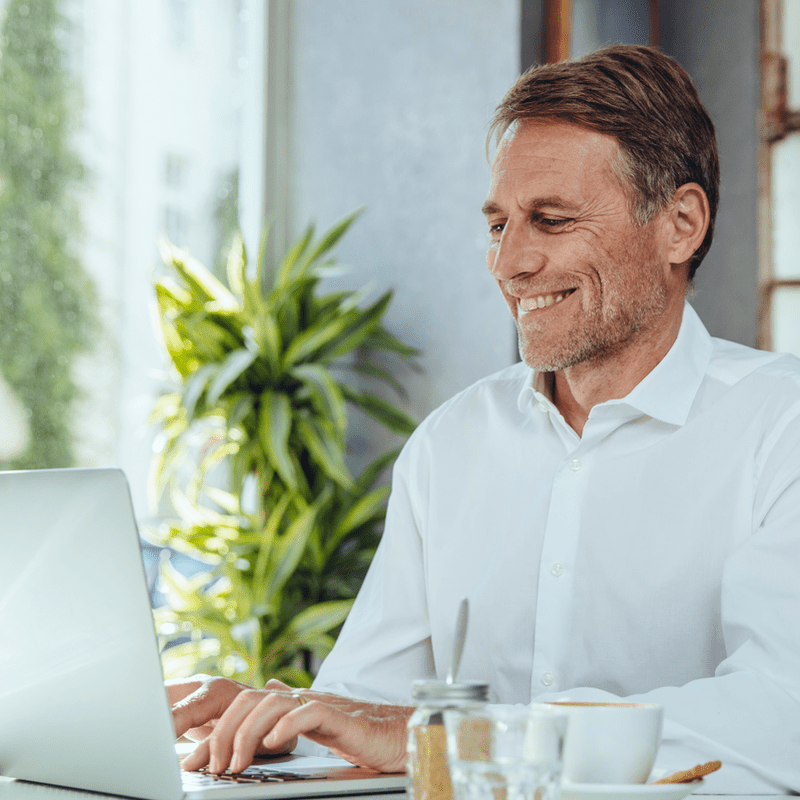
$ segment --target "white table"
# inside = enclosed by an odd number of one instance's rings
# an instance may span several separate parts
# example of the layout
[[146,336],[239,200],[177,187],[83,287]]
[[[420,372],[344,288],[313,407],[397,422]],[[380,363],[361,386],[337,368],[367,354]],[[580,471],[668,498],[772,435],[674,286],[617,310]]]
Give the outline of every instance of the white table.
[[[20,782],[0,776],[0,800],[97,800],[105,795],[95,794],[35,784]],[[698,798],[718,798],[727,797],[748,798],[748,800],[773,800],[784,795],[717,795],[693,795]],[[385,800],[398,797],[398,795],[380,795],[358,795],[358,800]]]

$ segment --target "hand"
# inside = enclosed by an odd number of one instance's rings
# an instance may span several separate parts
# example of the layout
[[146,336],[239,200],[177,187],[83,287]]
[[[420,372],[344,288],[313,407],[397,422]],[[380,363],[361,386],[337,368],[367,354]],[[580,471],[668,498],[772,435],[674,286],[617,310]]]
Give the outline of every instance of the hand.
[[229,767],[234,773],[244,770],[256,755],[271,755],[293,751],[299,735],[328,747],[336,754],[352,763],[386,772],[403,772],[405,765],[406,725],[413,708],[365,702],[308,690],[294,690],[279,681],[269,681],[263,690],[255,690],[229,679],[198,676],[190,680],[170,682],[167,686],[178,736],[185,734],[202,739],[193,753],[183,761],[184,769],[195,770],[207,765],[211,772],[220,773]]

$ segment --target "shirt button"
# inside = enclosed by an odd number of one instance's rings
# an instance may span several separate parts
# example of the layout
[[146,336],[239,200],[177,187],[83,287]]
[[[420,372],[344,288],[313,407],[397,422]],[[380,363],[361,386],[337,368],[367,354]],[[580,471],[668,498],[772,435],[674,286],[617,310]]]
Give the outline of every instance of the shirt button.
[[554,563],[551,567],[550,571],[553,576],[558,577],[562,576],[565,572],[563,565],[559,563]]
[[582,465],[581,461],[577,458],[572,458],[569,463],[571,469],[576,472],[581,469]]
[[538,409],[544,413],[548,412],[548,405],[544,402],[540,401],[538,404]]
[[553,674],[549,673],[544,673],[541,678],[541,683],[547,687],[551,686],[554,682],[554,678]]

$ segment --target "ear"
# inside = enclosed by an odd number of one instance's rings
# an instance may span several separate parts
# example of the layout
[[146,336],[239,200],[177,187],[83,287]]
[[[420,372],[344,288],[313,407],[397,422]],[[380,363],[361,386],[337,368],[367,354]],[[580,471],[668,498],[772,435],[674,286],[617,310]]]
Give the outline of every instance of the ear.
[[688,261],[702,243],[710,222],[710,209],[707,197],[702,187],[695,183],[687,183],[678,188],[666,210],[667,220],[667,253],[671,264],[683,264]]

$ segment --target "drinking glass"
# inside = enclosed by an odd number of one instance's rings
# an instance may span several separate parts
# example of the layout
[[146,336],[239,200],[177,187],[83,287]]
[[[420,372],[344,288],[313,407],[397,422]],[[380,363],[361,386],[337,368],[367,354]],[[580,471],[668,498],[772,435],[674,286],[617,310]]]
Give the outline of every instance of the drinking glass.
[[542,705],[534,705],[530,708],[514,707],[493,707],[453,709],[444,712],[451,779],[456,800],[558,800],[560,789],[564,741],[568,720],[564,710]]

